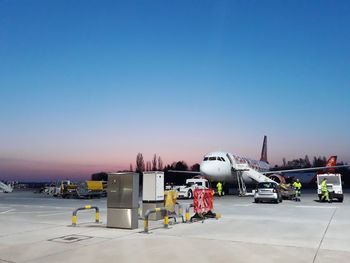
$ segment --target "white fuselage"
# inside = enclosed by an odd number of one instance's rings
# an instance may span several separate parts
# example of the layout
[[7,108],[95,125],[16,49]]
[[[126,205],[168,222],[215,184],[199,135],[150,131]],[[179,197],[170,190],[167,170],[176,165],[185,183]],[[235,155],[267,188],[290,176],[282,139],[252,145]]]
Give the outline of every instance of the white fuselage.
[[245,183],[249,184],[262,181],[273,181],[261,173],[264,172],[269,171],[270,167],[268,163],[261,161],[254,160],[237,155],[226,152],[212,152],[205,155],[203,160],[200,165],[200,171],[205,177],[211,181],[219,181],[229,183],[233,183],[237,182],[237,171],[241,171],[243,179]]

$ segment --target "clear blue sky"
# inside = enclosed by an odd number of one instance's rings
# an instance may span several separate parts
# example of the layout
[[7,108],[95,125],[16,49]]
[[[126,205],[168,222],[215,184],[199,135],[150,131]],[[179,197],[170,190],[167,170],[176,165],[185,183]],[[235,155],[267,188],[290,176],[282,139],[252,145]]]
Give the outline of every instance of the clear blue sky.
[[0,178],[12,176],[30,178],[38,175],[52,177],[68,174],[83,176],[95,171],[128,168],[130,163],[135,163],[136,154],[141,151],[147,161],[155,153],[161,155],[165,163],[184,159],[190,164],[200,162],[206,151],[225,150],[258,159],[264,134],[268,136],[268,153],[271,164],[281,163],[283,157],[290,159],[305,156],[337,154],[340,161],[350,162],[349,118],[350,76],[350,1],[96,1],[13,1],[0,0]]

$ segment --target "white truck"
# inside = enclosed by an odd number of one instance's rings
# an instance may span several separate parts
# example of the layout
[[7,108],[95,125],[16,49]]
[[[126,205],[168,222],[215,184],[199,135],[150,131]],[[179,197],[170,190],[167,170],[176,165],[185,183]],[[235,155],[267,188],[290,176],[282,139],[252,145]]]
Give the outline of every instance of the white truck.
[[207,179],[203,178],[193,178],[191,179],[187,179],[185,185],[177,186],[173,186],[172,189],[177,191],[179,199],[180,198],[189,198],[189,199],[193,198],[193,193],[195,189],[208,189],[209,187],[209,183]]
[[335,198],[339,200],[341,202],[343,202],[344,196],[342,188],[342,185],[341,174],[332,174],[329,173],[325,174],[318,174],[317,176],[317,180],[318,192],[319,200],[321,200],[322,193],[321,190],[321,184],[322,182],[326,177],[327,181],[327,188],[329,192],[329,198],[331,199]]

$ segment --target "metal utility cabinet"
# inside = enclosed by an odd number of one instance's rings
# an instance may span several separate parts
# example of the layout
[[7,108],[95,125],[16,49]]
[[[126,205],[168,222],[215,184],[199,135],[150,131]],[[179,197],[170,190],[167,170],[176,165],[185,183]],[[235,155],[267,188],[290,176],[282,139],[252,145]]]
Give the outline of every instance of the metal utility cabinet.
[[107,227],[116,228],[121,228],[134,229],[138,228],[138,211],[139,189],[139,173],[108,173],[107,200]]
[[[164,207],[164,172],[143,172],[143,197],[142,212],[143,218],[148,209],[153,209],[157,208]],[[148,220],[159,220],[163,218],[161,212],[157,212],[150,215]]]

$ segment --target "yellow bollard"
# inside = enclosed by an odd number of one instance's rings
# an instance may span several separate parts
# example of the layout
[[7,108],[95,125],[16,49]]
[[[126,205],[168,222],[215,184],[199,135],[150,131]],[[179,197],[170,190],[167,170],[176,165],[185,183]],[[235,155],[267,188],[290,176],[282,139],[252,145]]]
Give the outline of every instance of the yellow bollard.
[[100,217],[100,213],[98,212],[96,212],[95,221],[97,224],[99,221]]
[[72,225],[75,226],[76,224],[77,219],[75,215],[73,215],[72,218]]
[[164,216],[164,227],[167,228],[169,223],[169,219],[168,216]]
[[185,220],[187,223],[190,219],[190,215],[189,212],[186,212],[185,216]]
[[91,209],[91,205],[87,205],[86,204],[85,209]]
[[146,232],[147,234],[148,230],[148,220],[144,220],[144,232]]

